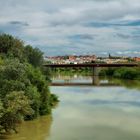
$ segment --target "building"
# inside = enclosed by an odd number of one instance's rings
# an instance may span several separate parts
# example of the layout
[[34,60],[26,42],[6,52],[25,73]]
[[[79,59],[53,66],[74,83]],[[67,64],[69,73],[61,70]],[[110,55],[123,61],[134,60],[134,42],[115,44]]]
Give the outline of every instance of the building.
[[134,61],[139,62],[140,62],[140,57],[136,57],[135,56]]
[[75,61],[76,59],[76,57],[74,56],[69,56],[69,60],[71,61]]

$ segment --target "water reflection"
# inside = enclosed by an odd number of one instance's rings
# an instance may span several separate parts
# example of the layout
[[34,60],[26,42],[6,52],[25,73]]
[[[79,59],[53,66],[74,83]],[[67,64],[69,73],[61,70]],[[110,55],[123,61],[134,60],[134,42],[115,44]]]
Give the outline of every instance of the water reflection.
[[[66,86],[62,87],[54,86],[51,87],[51,91],[59,96],[61,101],[58,108],[53,112],[54,121],[52,125],[52,129],[51,134],[49,140],[92,140],[133,140],[140,140],[140,92],[135,84],[133,85],[132,81],[124,81],[105,78],[101,78],[99,81],[99,85],[106,84],[118,84],[120,85],[115,87],[109,86],[90,86],[92,87],[86,86]],[[79,77],[75,77],[71,77],[69,83],[76,83],[78,82],[85,83],[93,82],[91,77]],[[53,82],[59,82],[59,79],[63,84],[63,77],[58,77],[60,78],[53,79]],[[127,85],[131,85],[134,89],[127,88]]]
[[115,87],[124,86],[128,88],[135,88],[140,89],[140,81],[136,80],[130,80],[116,79],[108,77],[91,76],[83,76],[75,74],[73,75],[65,75],[57,74],[59,75],[55,75],[55,77],[52,77],[52,81],[51,86],[101,86],[99,87],[104,86],[111,86],[109,87],[113,86]]
[[108,81],[111,82],[113,81],[114,83],[119,84],[122,86],[126,87],[130,89],[139,89],[140,91],[140,81],[138,80],[122,80],[124,79],[120,80],[121,79],[108,78]]
[[54,117],[54,121],[52,127],[51,135],[50,140],[66,140],[64,139],[71,140],[105,140],[103,139],[112,140],[140,140],[140,95],[139,91],[129,91],[123,88],[110,88],[110,90],[107,88],[96,88],[94,89],[75,87],[75,91],[70,87],[52,87],[52,91],[56,93],[56,90],[59,96],[61,101],[58,108],[54,111],[53,115]]
[[[53,77],[53,83],[66,84],[66,86],[51,86],[51,92],[59,96],[60,103],[53,111],[52,115],[53,117],[53,124],[51,116],[43,117],[37,120],[29,122],[25,122],[20,126],[19,131],[21,133],[7,137],[7,140],[140,140],[140,82],[138,81],[121,80],[109,78],[102,78],[98,77],[96,86],[92,83],[93,77],[89,76],[83,76],[75,75],[71,76],[65,75],[67,76],[58,75],[60,76]],[[88,84],[84,86],[79,85],[74,86],[78,83],[83,84]],[[93,86],[88,86],[89,83]],[[73,83],[70,87],[69,85]]]
[[76,75],[71,76],[65,75],[61,76],[63,75],[58,75],[52,78],[52,83],[51,85],[59,86],[60,84],[60,86],[64,85],[62,86],[66,85],[70,85],[74,86],[75,85],[80,85],[78,86],[87,85],[85,86],[90,85],[100,85],[100,81],[99,76],[85,76],[83,79],[83,76],[81,76],[74,74]]

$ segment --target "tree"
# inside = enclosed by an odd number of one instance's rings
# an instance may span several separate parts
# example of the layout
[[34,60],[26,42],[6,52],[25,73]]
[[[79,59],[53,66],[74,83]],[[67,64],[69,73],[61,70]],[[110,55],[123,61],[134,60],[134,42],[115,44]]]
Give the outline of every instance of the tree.
[[13,37],[13,36],[6,34],[0,34],[0,53],[3,54],[7,55],[9,57],[16,57],[20,59],[20,60],[24,59],[23,53],[24,47],[23,49],[24,44],[23,41],[22,41],[18,39]]
[[0,95],[1,99],[2,97],[4,98],[9,92],[16,91],[22,91],[20,90],[24,91],[26,88],[26,87],[30,85],[30,81],[27,78],[25,69],[25,65],[19,62],[20,61],[16,59],[10,60],[6,59],[3,64],[3,65],[0,66]]
[[40,115],[39,110],[39,109],[41,105],[40,97],[40,93],[38,91],[37,87],[32,85],[33,86],[30,86],[26,89],[25,94],[31,101],[31,107],[34,111],[34,114],[27,115],[25,116],[25,120],[30,120],[36,118]]
[[1,129],[5,130],[6,132],[10,132],[11,130],[15,130],[13,131],[17,132],[16,127],[17,124],[23,120],[24,116],[31,114],[35,113],[34,112],[30,106],[31,102],[28,98],[28,97],[24,95],[24,92],[20,91],[19,92],[15,91],[10,93],[9,93],[4,100],[4,105],[3,114],[0,118],[0,121]]
[[31,48],[33,47],[29,45],[25,47],[24,53],[26,54],[27,60],[29,63],[36,67],[40,67],[43,63],[43,53],[37,48]]
[[[30,120],[35,118],[39,116],[40,115],[44,115],[51,112],[51,108],[53,104],[57,99],[57,97],[51,94],[48,87],[49,77],[48,71],[43,70],[41,66],[43,62],[43,54],[39,49],[35,48],[35,49],[30,46],[24,46],[23,42],[18,39],[6,34],[1,34],[0,37],[0,133],[2,129],[8,132],[12,130],[16,131],[17,132],[15,128],[16,128],[17,123],[21,121],[22,120]],[[46,76],[42,73],[45,72]]]

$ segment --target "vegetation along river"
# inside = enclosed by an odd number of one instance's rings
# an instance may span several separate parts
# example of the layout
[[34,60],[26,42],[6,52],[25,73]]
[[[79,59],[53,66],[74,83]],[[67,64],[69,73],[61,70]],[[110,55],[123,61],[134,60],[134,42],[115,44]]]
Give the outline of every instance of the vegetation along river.
[[51,115],[49,116],[40,117],[39,119],[25,122],[19,126],[19,133],[10,135],[6,137],[4,136],[0,138],[0,139],[15,140],[140,140],[140,81],[124,81],[105,78],[97,79],[96,84],[93,84],[93,78],[89,76],[73,75],[75,76],[65,76],[59,75],[54,77],[53,78],[54,86],[50,86],[51,92],[57,95],[60,101],[57,106],[53,110]]

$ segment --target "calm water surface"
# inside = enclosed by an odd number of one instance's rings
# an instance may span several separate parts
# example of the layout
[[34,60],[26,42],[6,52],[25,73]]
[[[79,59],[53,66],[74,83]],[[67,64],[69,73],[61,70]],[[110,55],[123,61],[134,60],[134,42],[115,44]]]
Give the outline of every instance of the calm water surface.
[[[48,116],[44,116],[37,120],[28,122],[24,122],[19,128],[19,134],[13,134],[12,136],[8,136],[6,140],[140,140],[140,83],[137,81],[123,81],[115,80],[101,79],[97,85],[76,86],[72,85],[56,86],[50,86],[51,92],[56,94],[59,96],[60,102],[57,107],[53,110],[52,115]],[[92,83],[92,78],[90,77],[78,76],[76,75],[72,77],[67,76],[63,77],[62,76],[54,77],[52,81],[59,83]],[[1,139],[5,138],[0,138]]]

